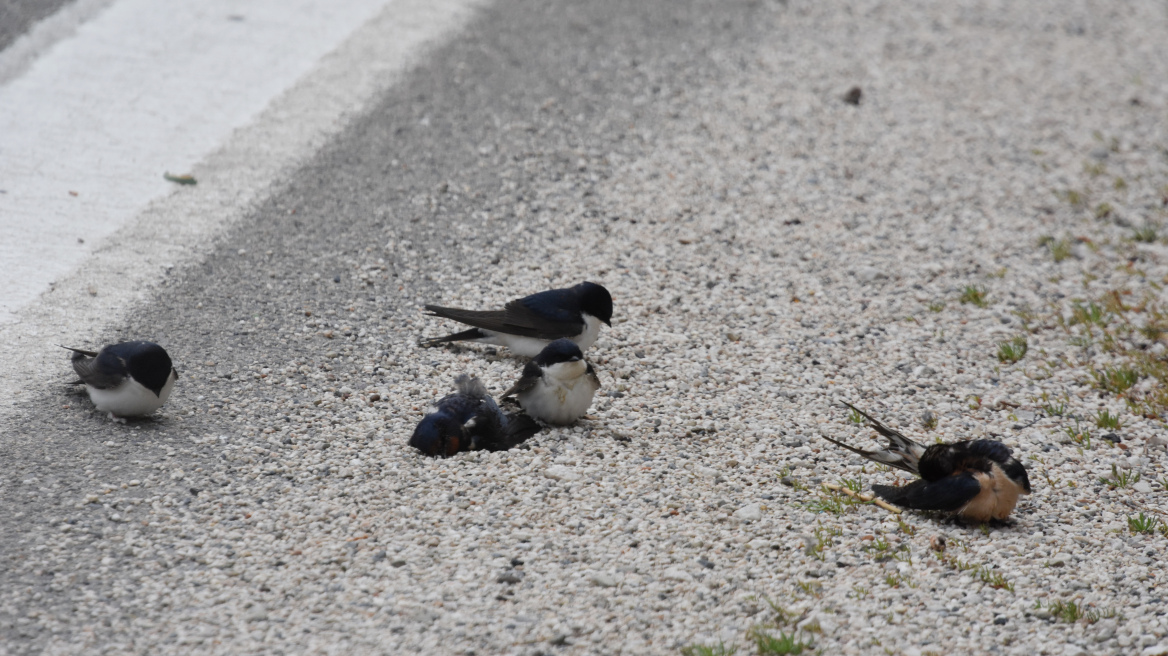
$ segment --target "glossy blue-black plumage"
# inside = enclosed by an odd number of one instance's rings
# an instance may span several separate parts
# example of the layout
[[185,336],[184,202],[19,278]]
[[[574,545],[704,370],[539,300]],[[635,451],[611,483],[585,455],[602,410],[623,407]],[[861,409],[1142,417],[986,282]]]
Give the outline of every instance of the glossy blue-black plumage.
[[527,415],[509,416],[503,413],[480,381],[461,374],[456,381],[457,391],[440,399],[416,427],[408,444],[431,456],[450,457],[461,451],[478,450],[504,450],[512,447],[538,432],[538,425]]

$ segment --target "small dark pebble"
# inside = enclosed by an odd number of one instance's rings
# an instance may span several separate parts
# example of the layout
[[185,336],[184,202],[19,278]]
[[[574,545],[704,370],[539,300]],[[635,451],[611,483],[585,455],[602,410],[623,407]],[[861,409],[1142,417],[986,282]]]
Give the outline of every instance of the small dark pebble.
[[339,275],[335,275],[337,276],[334,276],[333,281],[335,283],[339,283],[341,282],[341,278]]
[[391,562],[391,566],[398,568],[402,567],[406,565],[406,561],[404,560],[399,559]]
[[644,358],[646,354],[643,350],[638,349],[634,351],[634,355],[638,358]]
[[845,103],[857,106],[860,104],[862,97],[862,89],[858,86],[854,86],[842,97]]
[[1050,444],[1045,444],[1047,445],[1043,445],[1042,449],[1044,452],[1048,452],[1057,450],[1057,446]]
[[793,487],[795,482],[791,476],[783,476],[780,480],[781,484],[789,487]]
[[387,555],[386,551],[382,550],[375,553],[372,557],[373,562],[379,562],[386,559]]
[[189,491],[190,491],[191,495],[196,496],[200,493],[200,490],[192,487]]
[[1122,442],[1122,438],[1114,433],[1109,433],[1102,436],[1102,439],[1109,441],[1113,443],[1117,443]]
[[518,558],[512,558],[510,562],[510,564],[514,567],[518,567],[524,565],[524,561]]
[[715,565],[704,557],[700,557],[697,562],[703,567],[709,569],[714,569]]
[[1000,626],[1007,624],[1009,618],[1002,616],[994,618],[993,623]]
[[515,584],[521,582],[525,576],[524,572],[516,570],[506,570],[497,576],[497,583]]

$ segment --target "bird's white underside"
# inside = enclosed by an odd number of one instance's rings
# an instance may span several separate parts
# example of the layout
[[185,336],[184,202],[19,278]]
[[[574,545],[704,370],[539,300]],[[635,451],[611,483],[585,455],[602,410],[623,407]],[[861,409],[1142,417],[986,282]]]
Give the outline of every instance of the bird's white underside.
[[98,410],[110,413],[118,417],[130,417],[146,415],[155,411],[165,403],[174,387],[177,377],[173,371],[158,395],[131,378],[127,378],[121,385],[112,389],[100,389],[86,385],[87,392]]
[[[510,335],[483,329],[479,330],[488,336],[472,341],[503,346],[513,353],[525,357],[536,357],[551,341],[527,337]],[[584,312],[585,330],[577,336],[568,338],[579,346],[582,352],[588,350],[597,340],[602,322],[597,318]]]
[[520,405],[532,417],[554,424],[566,424],[574,422],[586,413],[592,402],[596,388],[595,383],[586,375],[587,363],[581,360],[573,362],[557,363],[543,369],[544,374],[531,390],[517,394]]

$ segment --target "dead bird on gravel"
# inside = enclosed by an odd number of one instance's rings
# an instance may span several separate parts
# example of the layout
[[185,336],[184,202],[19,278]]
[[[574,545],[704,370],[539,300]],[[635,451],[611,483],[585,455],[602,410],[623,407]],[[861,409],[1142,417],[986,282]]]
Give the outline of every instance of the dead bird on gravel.
[[97,352],[61,346],[73,352],[71,359],[74,370],[81,379],[72,384],[84,384],[91,399],[99,411],[108,412],[110,419],[124,422],[124,418],[147,415],[154,412],[166,402],[173,389],[178,375],[166,350],[157,344],[144,341],[130,341],[106,346]]
[[455,381],[457,391],[442,398],[427,409],[427,413],[415,429],[408,444],[429,456],[450,457],[461,451],[480,450],[498,451],[512,448],[538,432],[540,428],[534,420],[523,414],[509,416],[502,412],[481,381],[462,373]]
[[520,379],[501,398],[516,395],[520,406],[532,417],[554,424],[569,424],[583,416],[591,405],[596,391],[602,386],[593,366],[585,361],[581,349],[570,339],[559,339],[551,343],[525,365]]
[[951,512],[960,517],[977,522],[1006,519],[1014,508],[1020,496],[1032,492],[1025,466],[1011,456],[1010,449],[1000,442],[989,440],[978,440],[923,446],[894,431],[850,404],[844,404],[868,420],[870,427],[889,440],[889,449],[877,451],[865,451],[824,436],[828,440],[868,459],[920,476],[920,480],[901,486],[872,485],[872,490],[886,501],[909,509]]
[[477,311],[426,305],[425,309],[435,316],[448,318],[473,327],[469,330],[423,341],[422,346],[433,346],[456,341],[471,341],[504,346],[517,355],[528,357],[536,356],[551,341],[562,338],[570,339],[585,351],[596,342],[602,322],[611,326],[613,307],[611,295],[603,286],[590,282],[584,282],[569,288],[548,290],[511,301],[501,310]]

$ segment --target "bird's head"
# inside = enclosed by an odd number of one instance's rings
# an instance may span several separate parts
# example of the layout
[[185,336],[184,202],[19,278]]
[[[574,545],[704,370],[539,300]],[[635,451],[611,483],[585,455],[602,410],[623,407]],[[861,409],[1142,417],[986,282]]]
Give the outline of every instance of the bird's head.
[[582,311],[596,317],[611,327],[611,321],[613,313],[613,303],[611,295],[606,288],[598,284],[590,282],[583,282],[576,286],[580,293]]
[[461,424],[454,418],[444,414],[435,413],[425,416],[417,426],[409,441],[408,445],[420,450],[426,455],[434,457],[449,457],[458,453],[462,445],[463,437],[463,429]]

